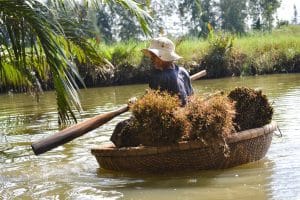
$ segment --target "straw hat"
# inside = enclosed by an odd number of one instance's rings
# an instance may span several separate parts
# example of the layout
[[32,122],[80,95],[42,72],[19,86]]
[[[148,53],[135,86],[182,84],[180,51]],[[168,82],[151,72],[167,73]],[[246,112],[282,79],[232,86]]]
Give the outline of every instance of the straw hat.
[[175,46],[173,42],[169,39],[165,37],[159,37],[151,40],[150,47],[146,49],[142,49],[142,51],[145,55],[146,56],[151,57],[150,51],[151,52],[161,59],[161,60],[169,62],[177,60],[181,58],[183,58],[175,52]]

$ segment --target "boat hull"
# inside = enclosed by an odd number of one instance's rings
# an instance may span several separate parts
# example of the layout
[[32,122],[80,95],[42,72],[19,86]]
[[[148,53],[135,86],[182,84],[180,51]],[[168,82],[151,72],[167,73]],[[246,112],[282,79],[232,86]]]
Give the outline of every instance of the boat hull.
[[273,133],[277,128],[276,123],[273,122],[262,127],[248,130],[236,133],[226,140],[229,148],[229,152],[227,156],[224,155],[224,147],[214,148],[197,141],[187,142],[183,142],[173,145],[161,147],[137,147],[117,148],[112,145],[114,144],[105,145],[92,149],[91,152],[96,158],[101,168],[119,171],[144,172],[161,172],[170,171],[220,169],[228,168],[255,161],[259,160],[265,156],[271,144]]

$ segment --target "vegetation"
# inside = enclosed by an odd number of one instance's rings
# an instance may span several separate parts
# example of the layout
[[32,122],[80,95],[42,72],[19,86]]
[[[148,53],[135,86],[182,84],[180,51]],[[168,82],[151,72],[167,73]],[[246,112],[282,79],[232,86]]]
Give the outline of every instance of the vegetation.
[[[210,32],[208,39],[199,38],[188,38],[174,41],[177,45],[176,50],[183,58],[178,63],[189,69],[192,74],[206,68],[208,72],[207,78],[216,78],[228,76],[237,76],[263,74],[300,72],[300,26],[289,26],[285,26],[275,30],[271,33],[266,33],[254,32],[245,36],[238,37],[228,33],[220,32]],[[149,59],[145,58],[140,50],[148,46],[148,42],[139,42],[131,40],[127,42],[123,42],[107,45],[103,44],[96,46],[98,51],[106,57],[114,66],[103,73],[105,79],[98,75],[95,80],[91,80],[91,76],[84,79],[88,86],[110,85],[114,85],[134,83],[147,83],[150,67]]]
[[[110,139],[115,145],[115,146],[119,148],[124,147],[130,147],[139,146],[146,139],[151,135],[148,136],[140,133],[145,130],[140,130],[139,129],[138,123],[134,116],[130,118],[125,120],[118,123],[116,126]],[[144,137],[146,136],[146,138],[142,138],[141,139],[142,134]],[[146,142],[149,144],[149,141]]]
[[217,94],[207,99],[203,99],[198,96],[193,96],[190,101],[185,110],[186,114],[187,120],[191,127],[187,137],[184,137],[185,140],[195,140],[203,142],[204,144],[212,146],[214,148],[224,147],[224,155],[227,156],[229,152],[229,150],[225,139],[229,137],[235,130],[233,124],[233,120],[235,116],[235,112],[234,103],[229,100],[229,98],[221,94]]
[[[92,65],[103,64],[103,59],[89,44],[86,40],[90,30],[83,31],[91,25],[85,18],[86,14],[83,6],[78,6],[75,0],[65,0],[47,1],[48,6],[40,1],[36,0],[21,1],[17,0],[0,0],[0,60],[0,83],[2,90],[14,88],[20,88],[31,91],[38,92],[44,87],[49,85],[56,90],[59,116],[60,122],[64,122],[71,118],[75,119],[75,115],[73,109],[81,110],[80,102],[77,94],[78,82],[84,84],[80,77],[75,63],[87,66],[91,63]],[[148,14],[140,8],[138,4],[131,0],[118,0],[114,1],[110,0],[105,2],[112,3],[118,3],[127,9],[136,16],[145,32],[150,32],[146,22]],[[96,1],[91,1],[96,8]]]
[[204,98],[197,95],[190,96],[189,103],[184,107],[180,107],[180,105],[178,97],[156,91],[151,90],[136,102],[131,108],[133,117],[118,124],[113,134],[111,139],[117,147],[145,145],[146,146],[160,146],[174,144],[180,141],[199,141],[206,145],[209,145],[215,148],[223,147],[225,157],[229,151],[226,143],[226,139],[236,132],[263,126],[271,122],[273,110],[266,97],[261,91],[256,91],[252,88],[235,88],[227,95],[220,93]]
[[186,111],[187,119],[191,125],[191,130],[188,136],[189,140],[199,140],[205,143],[211,143],[219,140],[223,142],[225,138],[231,135],[234,131],[233,120],[235,116],[235,111],[234,104],[225,96],[220,94],[211,97],[207,99],[200,98],[199,96],[193,96],[187,106]]
[[141,98],[133,105],[131,109],[134,117],[135,123],[135,128],[139,131],[133,131],[138,133],[139,143],[143,145],[152,146],[160,146],[164,145],[173,144],[179,141],[183,134],[187,133],[188,128],[185,116],[181,111],[180,104],[178,97],[172,96],[165,92],[160,92],[151,90]]
[[[300,27],[296,26],[286,26],[275,30],[271,33],[255,33],[240,37],[234,36],[227,33],[214,33],[207,39],[188,38],[180,40],[175,40],[177,45],[176,50],[184,58],[178,62],[193,73],[207,68],[208,74],[205,78],[216,78],[226,76],[231,76],[250,75],[272,73],[283,73],[300,72],[300,43],[299,39],[300,33]],[[145,58],[140,50],[148,46],[148,42],[139,42],[132,40],[125,42],[120,42],[108,45],[104,43],[99,43],[95,40],[91,39],[87,41],[97,54],[101,55],[102,59],[98,61],[94,59],[88,62],[84,62],[84,58],[77,56],[77,58],[83,58],[78,60],[78,70],[87,87],[140,83],[147,83],[151,67],[149,59]],[[43,69],[45,79],[41,79],[40,85],[45,89],[52,89],[52,84],[47,75],[48,71],[42,67],[46,65],[33,65]],[[1,83],[3,91],[16,87],[4,87]],[[104,59],[110,62],[103,62]]]
[[253,89],[249,88],[242,87],[238,87],[229,93],[228,97],[235,102],[236,116],[234,120],[236,129],[237,131],[241,131],[253,128],[260,127],[266,124],[270,123],[273,115],[273,109],[267,99],[266,95],[262,94],[261,90],[257,91]]
[[[80,111],[81,107],[77,92],[78,87],[147,82],[150,67],[149,60],[145,59],[140,51],[148,43],[135,41],[143,39],[152,32],[152,36],[164,34],[168,18],[177,15],[180,22],[174,24],[177,36],[179,32],[184,36],[176,41],[178,53],[185,58],[179,63],[189,68],[191,72],[207,69],[208,77],[215,78],[224,76],[271,73],[294,72],[300,72],[299,37],[299,27],[295,26],[284,27],[271,33],[274,20],[273,16],[280,4],[279,0],[245,0],[239,1],[233,0],[223,1],[209,0],[161,1],[153,0],[149,1],[119,0],[93,1],[61,0],[48,1],[30,0],[26,1],[10,0],[0,0],[0,92],[10,90],[31,92],[36,94],[42,90],[55,89],[57,98],[57,104],[60,122],[65,122],[69,119],[75,119],[74,108]],[[247,16],[251,21],[253,25],[251,30],[263,31],[268,30],[268,34],[261,32],[252,34],[245,25]],[[294,18],[293,23],[297,24],[297,10],[294,6]],[[278,21],[278,25],[289,24]],[[132,21],[130,14],[136,16]],[[127,42],[113,43],[121,40]],[[152,17],[154,21],[150,24]]]
[[[153,35],[156,36],[160,33],[166,33],[175,32],[175,35],[183,35],[197,37],[207,37],[208,33],[207,24],[209,24],[215,29],[219,31],[221,30],[236,34],[246,34],[249,30],[248,25],[249,21],[252,25],[252,29],[263,31],[270,31],[273,29],[274,15],[281,4],[279,0],[194,0],[177,0],[171,1],[147,0],[138,0],[154,19],[150,26],[153,31]],[[119,39],[142,39],[143,37],[140,29],[134,21],[128,20],[128,16],[127,12],[120,12],[117,6],[114,6],[112,10],[104,7],[98,12],[97,19],[97,24],[104,39],[110,43],[116,41]],[[173,24],[168,26],[167,24]]]
[[208,77],[214,77],[212,78],[228,76],[233,71],[231,70],[230,69],[230,60],[229,60],[232,54],[233,40],[233,36],[232,36],[228,34],[222,34],[216,35],[214,34],[212,29],[210,28],[209,38],[208,42],[209,42],[208,52],[207,53],[203,58],[200,64],[202,68],[207,69],[208,75]]

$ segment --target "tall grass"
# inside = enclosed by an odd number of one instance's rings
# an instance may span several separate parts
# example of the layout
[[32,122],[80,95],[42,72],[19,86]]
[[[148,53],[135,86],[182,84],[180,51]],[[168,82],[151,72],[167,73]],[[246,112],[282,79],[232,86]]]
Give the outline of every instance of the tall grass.
[[[234,36],[233,45],[230,51],[223,55],[216,52],[213,48],[217,49],[216,45],[220,47],[225,44],[211,45],[211,41],[197,38],[188,38],[181,40],[174,39],[176,46],[176,52],[184,58],[179,60],[178,64],[183,65],[191,71],[195,71],[203,69],[212,70],[217,69],[226,70],[226,73],[218,72],[211,76],[215,78],[223,76],[236,75],[247,75],[273,73],[300,72],[300,26],[287,26],[275,30],[271,33],[254,32],[250,33],[246,36]],[[145,72],[149,68],[145,69],[145,65],[149,65],[149,61],[143,57],[141,50],[149,45],[149,41],[145,42],[128,41],[109,45],[102,44],[98,47],[99,51],[105,51],[107,59],[115,66],[115,71],[123,72],[125,67],[131,78],[136,74],[143,75],[139,71]],[[221,64],[216,61],[216,57],[221,57],[223,67],[217,66]],[[220,39],[216,38],[216,42],[225,41]]]
[[[275,30],[271,33],[253,32],[245,36],[236,36],[232,35],[215,33],[215,40],[203,39],[196,38],[172,39],[176,45],[176,52],[184,58],[176,62],[180,65],[182,65],[192,73],[205,69],[208,71],[208,78],[216,78],[224,76],[235,76],[274,73],[281,73],[300,72],[300,26],[287,26]],[[80,58],[80,52],[75,55],[80,63],[79,70],[85,82],[88,87],[98,86],[128,84],[137,83],[147,83],[150,75],[151,63],[149,59],[145,58],[141,50],[149,46],[149,41],[130,41],[111,44],[98,43],[94,40],[89,40],[89,42],[96,50],[98,54],[109,62],[98,61],[100,62],[87,63]],[[225,40],[234,37],[231,47],[227,48],[226,41],[231,43],[231,40]],[[48,88],[53,84],[47,82]],[[220,48],[224,50],[220,52]]]
[[236,42],[235,48],[247,56],[247,60],[243,65],[242,71],[246,74],[251,74],[251,72],[257,74],[289,72],[300,72],[300,26],[291,26],[276,30],[270,34],[256,34],[246,37],[238,38]]

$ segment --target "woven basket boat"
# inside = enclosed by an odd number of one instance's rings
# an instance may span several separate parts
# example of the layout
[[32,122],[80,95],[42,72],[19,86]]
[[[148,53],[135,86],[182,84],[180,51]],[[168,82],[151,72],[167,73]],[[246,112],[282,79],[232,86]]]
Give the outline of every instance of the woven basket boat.
[[92,149],[91,152],[96,158],[101,168],[118,171],[141,172],[158,172],[184,170],[223,169],[259,160],[265,156],[268,150],[272,140],[273,133],[277,128],[276,122],[271,122],[271,123],[259,128],[251,129],[236,133],[226,140],[229,147],[230,152],[228,157],[225,157],[223,151],[223,147],[217,148],[213,148],[197,141],[183,142],[168,146],[158,147],[147,147],[143,146],[135,147],[117,148],[112,144],[103,145]]

